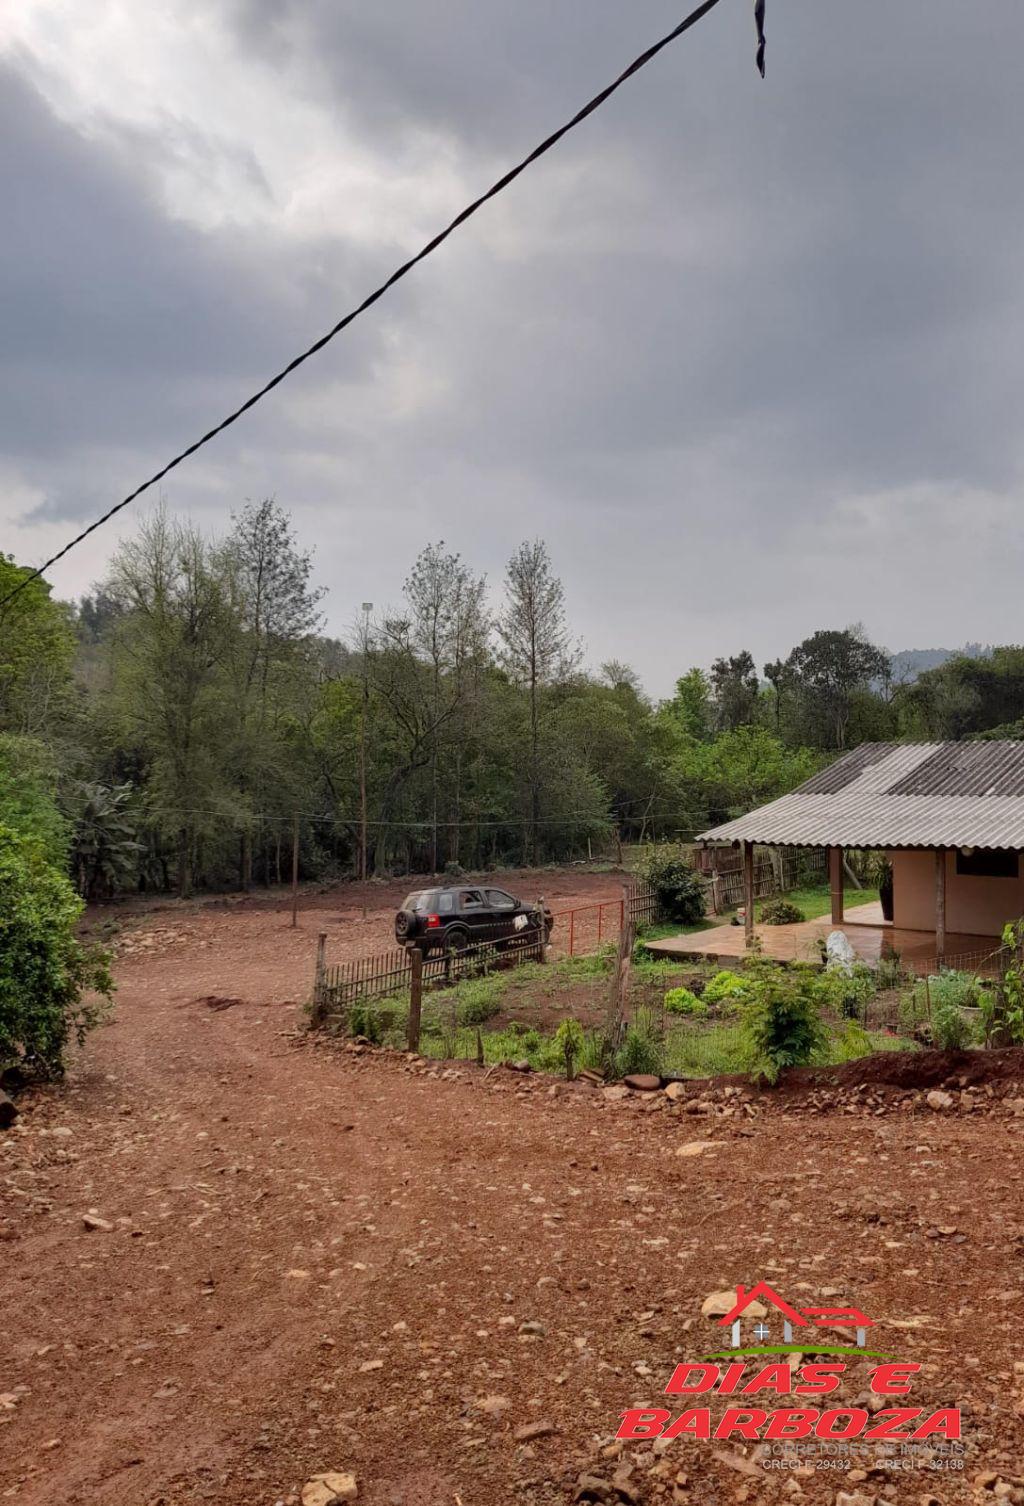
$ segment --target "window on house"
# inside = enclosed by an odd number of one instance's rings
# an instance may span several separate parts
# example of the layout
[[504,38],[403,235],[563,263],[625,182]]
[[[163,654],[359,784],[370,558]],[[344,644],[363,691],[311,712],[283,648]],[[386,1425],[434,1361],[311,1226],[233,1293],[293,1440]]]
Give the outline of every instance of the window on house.
[[966,853],[958,849],[956,855],[956,874],[964,876],[1016,879],[1019,875],[1019,855],[1016,851],[973,849]]

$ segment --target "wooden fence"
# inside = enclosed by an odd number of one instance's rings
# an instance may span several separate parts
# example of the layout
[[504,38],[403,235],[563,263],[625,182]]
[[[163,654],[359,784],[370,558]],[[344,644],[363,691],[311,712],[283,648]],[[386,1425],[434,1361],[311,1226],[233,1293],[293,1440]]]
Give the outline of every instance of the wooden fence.
[[418,948],[398,949],[329,966],[326,960],[326,933],[320,934],[314,982],[312,1016],[316,1026],[335,1018],[346,1024],[350,1011],[408,993],[410,1002],[408,1034],[410,1049],[418,1048],[421,999],[424,992],[450,987],[467,978],[483,976],[496,969],[513,967],[529,961],[545,962],[546,946],[542,930],[533,930],[496,942],[487,942],[424,957]]
[[[759,848],[755,850],[754,869],[754,899],[764,899],[825,877],[827,873],[827,854],[825,849],[793,849]],[[742,852],[730,847],[699,849],[693,855],[696,868],[705,885],[709,912],[715,914],[744,903],[745,895]]]

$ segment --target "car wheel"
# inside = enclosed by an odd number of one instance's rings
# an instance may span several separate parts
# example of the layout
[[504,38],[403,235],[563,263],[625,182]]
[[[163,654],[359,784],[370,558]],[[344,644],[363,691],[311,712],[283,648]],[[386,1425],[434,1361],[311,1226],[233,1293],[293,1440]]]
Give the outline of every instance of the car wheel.
[[396,935],[400,942],[404,942],[408,936],[411,921],[408,913],[404,911],[400,911],[396,916],[395,927]]
[[449,954],[461,953],[466,950],[469,944],[469,933],[464,927],[456,926],[449,929],[444,938],[444,951]]

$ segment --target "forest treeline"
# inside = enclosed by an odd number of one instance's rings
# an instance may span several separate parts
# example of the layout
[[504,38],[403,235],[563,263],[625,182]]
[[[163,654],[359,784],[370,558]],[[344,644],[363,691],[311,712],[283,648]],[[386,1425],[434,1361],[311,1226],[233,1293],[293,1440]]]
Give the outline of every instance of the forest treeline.
[[[375,614],[353,604],[353,627],[343,640],[325,636],[309,556],[298,547],[287,512],[272,500],[245,505],[224,537],[210,539],[185,520],[159,509],[116,551],[104,580],[78,603],[58,600],[35,578],[0,611],[0,823],[37,838],[88,898],[123,892],[239,887],[288,879],[295,831],[304,878],[552,862],[615,850],[618,842],[683,838],[792,788],[837,753],[867,739],[1024,736],[1024,648],[995,648],[983,658],[959,656],[900,685],[888,655],[856,629],[815,631],[784,659],[762,665],[746,651],[682,673],[671,698],[653,703],[634,669],[617,661],[587,670],[549,551],[541,540],[524,542],[509,561],[496,601],[472,566],[439,541],[411,560],[401,602]],[[0,554],[0,597],[28,573]]]

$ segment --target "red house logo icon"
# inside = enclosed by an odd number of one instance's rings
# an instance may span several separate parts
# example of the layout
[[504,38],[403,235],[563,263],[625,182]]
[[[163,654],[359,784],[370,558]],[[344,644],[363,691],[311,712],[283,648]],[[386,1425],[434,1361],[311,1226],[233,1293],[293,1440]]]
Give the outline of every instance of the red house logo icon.
[[750,1334],[758,1344],[768,1343],[773,1336],[764,1314],[765,1307],[773,1307],[783,1317],[783,1342],[788,1345],[812,1339],[809,1329],[820,1328],[855,1330],[857,1347],[865,1348],[867,1326],[874,1326],[874,1321],[855,1308],[793,1307],[765,1281],[760,1281],[748,1290],[741,1285],[737,1285],[737,1301],[731,1310],[719,1320],[718,1327],[730,1327],[732,1347],[738,1349],[741,1344],[741,1331],[745,1315],[754,1304],[757,1310],[746,1319],[753,1324]]

